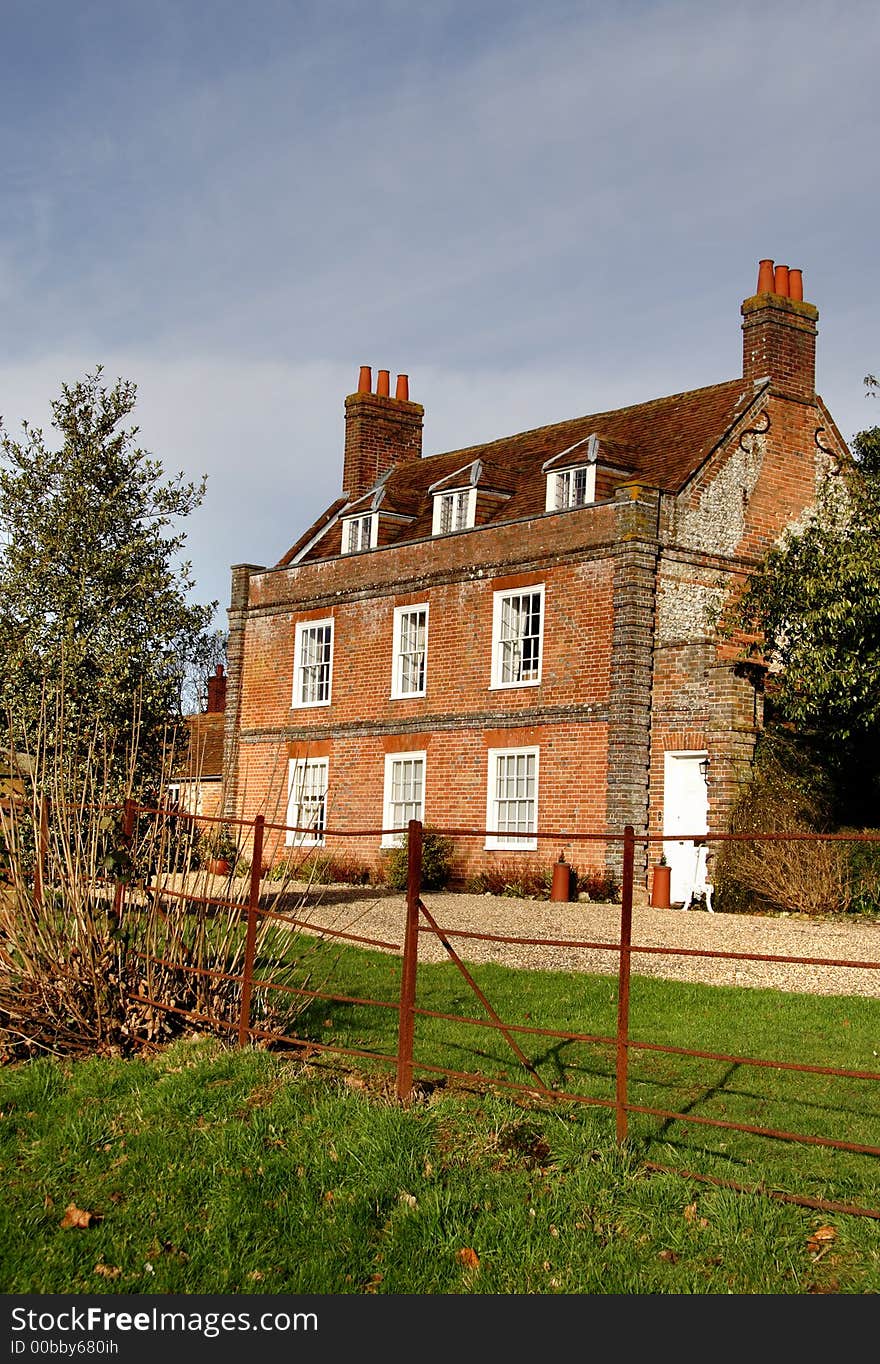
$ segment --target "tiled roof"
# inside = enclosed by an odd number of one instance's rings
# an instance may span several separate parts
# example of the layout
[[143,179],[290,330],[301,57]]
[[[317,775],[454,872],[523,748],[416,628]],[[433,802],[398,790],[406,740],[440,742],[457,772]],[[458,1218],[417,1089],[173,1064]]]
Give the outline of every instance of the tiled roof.
[[[633,476],[670,493],[679,492],[768,386],[742,378],[615,410],[579,417],[477,445],[399,464],[387,477],[382,507],[414,518],[395,536],[400,542],[431,536],[432,502],[428,488],[478,459],[483,465],[479,488],[508,492],[492,522],[516,520],[544,513],[547,478],[541,469],[545,462],[595,433],[599,440],[598,463],[618,471],[621,478]],[[296,543],[278,565],[290,564],[342,504],[338,500]],[[320,558],[333,551],[319,540],[304,558]],[[468,473],[463,474],[463,485],[470,481]]]

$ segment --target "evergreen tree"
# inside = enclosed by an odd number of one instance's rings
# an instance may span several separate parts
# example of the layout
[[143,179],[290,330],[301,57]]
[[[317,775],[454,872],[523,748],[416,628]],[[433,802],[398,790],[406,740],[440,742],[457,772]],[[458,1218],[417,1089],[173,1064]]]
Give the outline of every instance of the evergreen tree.
[[123,425],[135,407],[136,385],[120,378],[111,389],[104,386],[101,367],[81,381],[63,389],[52,405],[52,424],[61,437],[56,449],[47,447],[42,430],[24,422],[22,441],[15,441],[0,427],[0,710],[10,717],[14,747],[33,746],[38,735],[56,747],[65,741],[69,751],[73,735],[97,735],[120,778],[131,765],[131,750],[137,747],[136,776],[143,785],[157,780],[164,736],[180,716],[182,680],[189,662],[204,653],[206,632],[216,605],[193,605],[187,598],[194,585],[189,564],[178,559],[186,538],[174,525],[201,505],[206,482],[186,482],[182,473],[166,481],[162,465],[136,444],[138,428]]
[[854,437],[852,463],[828,475],[819,490],[815,512],[806,528],[788,532],[756,568],[731,618],[732,627],[758,636],[763,642],[755,647],[772,664],[767,686],[771,717],[794,732],[835,780],[838,819],[861,824],[876,822],[880,777],[880,427],[872,427]]

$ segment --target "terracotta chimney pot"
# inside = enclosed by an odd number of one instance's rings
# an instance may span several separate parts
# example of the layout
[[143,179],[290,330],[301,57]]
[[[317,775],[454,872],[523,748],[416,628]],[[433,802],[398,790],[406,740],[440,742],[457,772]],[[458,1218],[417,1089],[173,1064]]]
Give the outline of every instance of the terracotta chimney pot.
[[789,297],[796,301],[803,301],[803,292],[802,271],[799,269],[790,269],[788,278],[789,282]]
[[360,368],[357,392],[362,393],[369,393],[372,391],[371,366],[362,365]]
[[774,292],[778,295],[784,297],[789,297],[789,269],[787,265],[777,265],[775,268],[774,281]]
[[221,662],[215,665],[215,674],[207,679],[207,713],[218,713],[225,710],[227,680],[224,674],[224,666]]
[[408,401],[409,399],[408,376],[405,374],[400,374],[397,376],[395,397],[399,400]]
[[389,397],[390,387],[390,371],[380,369],[377,374],[377,385],[376,392],[378,396]]
[[774,292],[774,263],[772,259],[764,259],[759,262],[759,267],[757,287],[756,293],[770,293]]

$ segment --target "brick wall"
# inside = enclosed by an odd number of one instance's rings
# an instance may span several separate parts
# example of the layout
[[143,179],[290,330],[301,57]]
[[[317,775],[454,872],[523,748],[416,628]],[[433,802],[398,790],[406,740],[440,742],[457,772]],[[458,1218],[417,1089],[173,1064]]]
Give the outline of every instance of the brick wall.
[[371,489],[380,476],[395,464],[421,457],[423,409],[419,404],[367,392],[358,392],[345,398],[345,449],[342,487],[353,500]]

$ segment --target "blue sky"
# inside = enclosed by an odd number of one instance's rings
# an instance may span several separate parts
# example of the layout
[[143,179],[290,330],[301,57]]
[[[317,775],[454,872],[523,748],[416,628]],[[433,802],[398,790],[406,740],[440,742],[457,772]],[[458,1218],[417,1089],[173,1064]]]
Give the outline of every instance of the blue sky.
[[341,486],[344,396],[355,389],[360,364],[410,374],[410,396],[425,406],[425,454],[738,376],[741,371],[740,301],[753,292],[762,256],[803,269],[805,298],[819,307],[818,387],[846,438],[880,418],[861,381],[880,367],[877,315],[879,8],[875,3],[713,3],[432,0],[252,0],[245,6],[221,0],[0,0],[0,144],[4,190],[0,234],[0,415],[14,436],[23,417],[48,426],[49,399],[98,365],[137,382],[140,440],[172,472],[209,476],[205,503],[185,524],[199,600],[219,599],[217,626],[224,627],[231,563],[274,564]]

